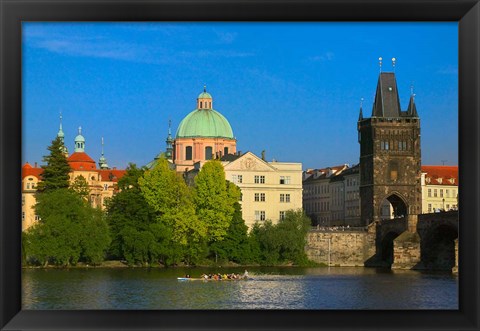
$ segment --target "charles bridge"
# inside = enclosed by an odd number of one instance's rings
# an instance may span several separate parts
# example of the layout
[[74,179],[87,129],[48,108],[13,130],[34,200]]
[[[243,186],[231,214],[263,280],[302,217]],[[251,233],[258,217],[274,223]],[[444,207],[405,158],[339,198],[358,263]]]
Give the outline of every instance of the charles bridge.
[[459,224],[458,211],[450,211],[437,213],[414,215],[375,222],[364,228],[313,228],[309,233],[307,239],[306,253],[311,260],[333,266],[350,266],[389,267],[393,269],[438,270],[450,270],[454,273],[458,272],[458,228]]

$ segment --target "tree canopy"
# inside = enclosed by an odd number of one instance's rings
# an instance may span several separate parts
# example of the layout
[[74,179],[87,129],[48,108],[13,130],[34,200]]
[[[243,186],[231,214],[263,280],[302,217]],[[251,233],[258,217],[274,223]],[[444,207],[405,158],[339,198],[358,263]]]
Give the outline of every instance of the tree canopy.
[[41,175],[41,180],[39,183],[37,188],[39,192],[44,192],[46,191],[69,187],[69,174],[71,170],[66,157],[63,151],[64,146],[61,139],[58,137],[52,141],[51,145],[47,149],[51,152],[42,159],[46,164],[42,166],[43,171]]

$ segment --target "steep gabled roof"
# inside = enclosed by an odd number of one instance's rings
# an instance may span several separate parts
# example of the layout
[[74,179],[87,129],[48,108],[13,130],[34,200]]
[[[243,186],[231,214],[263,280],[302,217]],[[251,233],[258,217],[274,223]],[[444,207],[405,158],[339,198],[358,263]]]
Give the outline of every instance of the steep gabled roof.
[[372,112],[372,117],[387,117],[385,118],[400,117],[401,115],[401,111],[399,98],[396,80],[394,73],[386,72],[381,72],[378,80],[376,94]]

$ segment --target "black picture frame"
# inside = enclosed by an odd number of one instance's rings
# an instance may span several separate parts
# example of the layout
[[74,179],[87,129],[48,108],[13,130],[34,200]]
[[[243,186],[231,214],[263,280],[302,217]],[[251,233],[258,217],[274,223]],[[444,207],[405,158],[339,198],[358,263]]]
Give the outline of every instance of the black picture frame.
[[[431,0],[415,1],[339,0],[335,1],[253,0],[176,0],[107,1],[75,0],[0,0],[1,24],[1,97],[0,128],[0,200],[0,327],[4,330],[98,330],[102,329],[123,330],[199,330],[268,330],[339,329],[356,330],[398,329],[433,330],[480,330],[479,310],[479,223],[480,121],[480,4],[476,1]],[[57,311],[21,310],[21,191],[21,125],[22,121],[21,54],[21,23],[27,21],[459,21],[459,157],[460,215],[459,238],[459,310],[445,311],[431,310],[371,311],[353,310],[331,311],[275,310],[163,311]]]

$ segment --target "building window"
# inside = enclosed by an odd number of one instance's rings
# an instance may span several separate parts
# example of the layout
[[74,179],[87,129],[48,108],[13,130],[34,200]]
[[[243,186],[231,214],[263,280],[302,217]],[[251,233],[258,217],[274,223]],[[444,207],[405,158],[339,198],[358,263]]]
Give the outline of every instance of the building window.
[[447,190],[446,188],[446,197],[449,198],[450,197],[449,192],[448,188]]
[[265,197],[265,193],[255,193],[254,197],[254,201],[259,202],[264,202],[266,201]]
[[204,108],[203,107],[203,104],[201,100],[200,102],[200,109]]
[[428,213],[431,213],[432,211],[432,204],[428,204]]
[[37,215],[35,215],[34,219],[36,220],[34,221],[39,221],[41,218]]
[[232,181],[234,184],[238,184],[243,182],[243,177],[244,176],[240,175],[233,174],[232,177]]
[[228,147],[224,147],[224,155],[228,155],[229,152],[229,148]]
[[30,183],[27,183],[27,189],[30,189]]
[[104,190],[107,191],[108,189],[108,184],[104,184]]
[[440,189],[440,197],[443,197],[443,189]]
[[22,195],[22,205],[26,204],[25,203],[25,197],[26,196]]
[[281,202],[284,203],[282,202],[289,203],[290,201],[290,194],[280,194],[280,202]]
[[192,157],[192,146],[187,146],[185,150],[186,157],[185,158],[186,160],[190,160],[194,159]]
[[264,221],[265,219],[265,211],[255,211],[255,220],[258,221]]
[[290,184],[290,181],[291,177],[289,176],[280,176],[280,184]]
[[432,190],[430,189],[428,189],[428,197],[431,197],[432,195]]
[[206,148],[205,146],[205,159],[207,160],[211,160],[212,158],[213,153],[212,148],[211,146],[207,146]]
[[26,220],[25,219],[25,212],[22,212],[22,221]]
[[285,211],[280,211],[279,214],[279,218],[280,220],[284,220],[285,218]]
[[260,176],[256,175],[255,177],[254,175],[254,181],[257,185],[259,183],[264,184],[265,182],[265,176]]
[[434,189],[434,197],[437,197],[437,189]]

